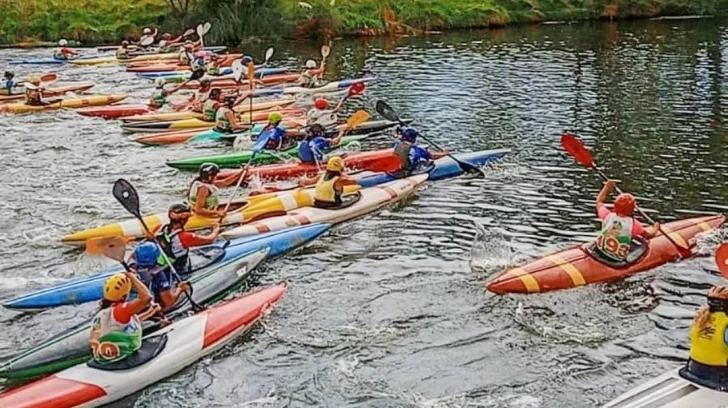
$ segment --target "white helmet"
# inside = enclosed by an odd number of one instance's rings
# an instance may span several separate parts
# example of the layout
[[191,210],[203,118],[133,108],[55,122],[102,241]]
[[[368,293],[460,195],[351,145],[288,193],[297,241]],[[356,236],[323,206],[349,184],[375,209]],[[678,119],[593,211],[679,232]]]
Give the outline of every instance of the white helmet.
[[152,30],[149,28],[144,28],[143,30],[143,34],[147,35],[152,33]]
[[65,47],[68,43],[66,39],[60,39],[58,43],[59,45],[60,46]]
[[167,45],[167,41],[163,40],[160,40],[158,46],[161,47],[165,47]]
[[166,84],[166,80],[163,78],[156,78],[154,83],[157,88],[162,88]]
[[310,59],[306,61],[305,66],[306,68],[311,69],[316,68],[317,66],[316,61],[312,59]]

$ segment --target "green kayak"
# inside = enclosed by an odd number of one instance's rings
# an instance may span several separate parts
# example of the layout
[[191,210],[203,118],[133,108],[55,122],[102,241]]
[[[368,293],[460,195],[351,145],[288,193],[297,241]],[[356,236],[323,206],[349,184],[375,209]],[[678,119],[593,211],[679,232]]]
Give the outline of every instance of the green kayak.
[[[184,159],[167,161],[166,164],[171,167],[182,170],[197,171],[203,163],[213,163],[217,164],[222,168],[237,168],[250,162],[252,151],[242,151],[240,152],[211,156],[196,157]],[[272,154],[265,151],[262,151],[253,158],[251,164],[268,164],[281,162],[281,159],[289,157],[294,158],[298,158],[298,143],[289,149]],[[355,136],[347,136],[342,139],[341,147],[367,138],[370,135],[357,135]]]

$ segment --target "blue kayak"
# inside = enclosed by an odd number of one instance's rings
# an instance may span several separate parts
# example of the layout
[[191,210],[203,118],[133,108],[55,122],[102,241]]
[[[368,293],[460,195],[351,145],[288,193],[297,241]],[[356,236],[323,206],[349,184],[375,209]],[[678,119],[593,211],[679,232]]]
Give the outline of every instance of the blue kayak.
[[[434,161],[434,165],[427,168],[420,172],[416,172],[411,175],[425,173],[429,174],[428,180],[433,181],[457,176],[465,172],[454,159],[446,156]],[[495,149],[475,152],[454,154],[457,159],[461,161],[476,167],[480,167],[505,157],[510,151],[510,149]],[[376,186],[388,182],[404,177],[403,174],[387,173],[366,173],[357,178],[357,181],[363,188]]]
[[[191,275],[251,252],[267,247],[271,250],[267,256],[272,257],[281,255],[318,237],[330,228],[330,224],[317,224],[268,233],[257,236],[240,238],[229,241],[222,241],[206,247],[197,248],[191,251],[192,268],[196,269]],[[4,301],[3,306],[10,309],[36,310],[68,305],[97,301],[102,298],[102,290],[105,280],[110,276],[123,270],[122,266],[118,266],[93,275],[74,279],[52,287],[35,291],[22,296]]]
[[[188,71],[162,71],[160,72],[143,72],[137,73],[137,76],[144,78],[168,78],[187,77],[191,73]],[[285,73],[290,71],[285,68],[262,68],[256,68],[255,75],[256,77]],[[233,73],[232,67],[226,67],[221,69],[221,75],[229,75]],[[214,80],[217,76],[210,76]]]
[[28,65],[33,64],[31,65],[52,64],[65,64],[69,62],[69,60],[57,59],[51,57],[49,58],[38,58],[20,59],[16,59],[9,61],[9,64],[18,65]]

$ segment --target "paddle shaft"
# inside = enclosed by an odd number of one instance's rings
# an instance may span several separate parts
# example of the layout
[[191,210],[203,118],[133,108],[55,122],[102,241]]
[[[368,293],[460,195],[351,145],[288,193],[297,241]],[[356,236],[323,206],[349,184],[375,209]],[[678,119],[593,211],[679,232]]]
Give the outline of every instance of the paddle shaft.
[[248,164],[243,170],[230,197],[224,209],[223,213],[220,217],[219,222],[221,222],[225,217],[232,203],[237,192],[241,186],[244,179],[246,178],[250,164],[254,155],[251,155],[251,159],[250,159]]

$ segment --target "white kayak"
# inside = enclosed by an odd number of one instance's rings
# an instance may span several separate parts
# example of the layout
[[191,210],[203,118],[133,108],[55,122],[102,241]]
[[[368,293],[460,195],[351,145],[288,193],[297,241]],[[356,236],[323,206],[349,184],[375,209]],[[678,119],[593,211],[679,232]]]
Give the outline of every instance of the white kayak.
[[680,376],[678,368],[635,388],[603,406],[602,408],[723,408],[728,407],[728,393],[714,390],[700,385]]
[[418,189],[428,178],[428,173],[414,176],[385,183],[381,185],[360,190],[361,198],[351,205],[338,209],[324,209],[313,207],[304,207],[288,211],[285,215],[267,218],[249,223],[222,233],[223,237],[228,239],[238,237],[253,235],[270,231],[276,231],[300,225],[305,225],[324,222],[334,224],[361,216],[389,204],[400,200],[408,196]]
[[250,328],[268,309],[279,301],[287,290],[287,284],[281,284],[236,298],[179,321],[145,338],[143,349],[156,356],[140,366],[113,371],[94,368],[84,363],[0,395],[0,407],[29,408],[46,408],[95,407],[107,404],[132,394],[183,369],[205,356],[217,350]]

